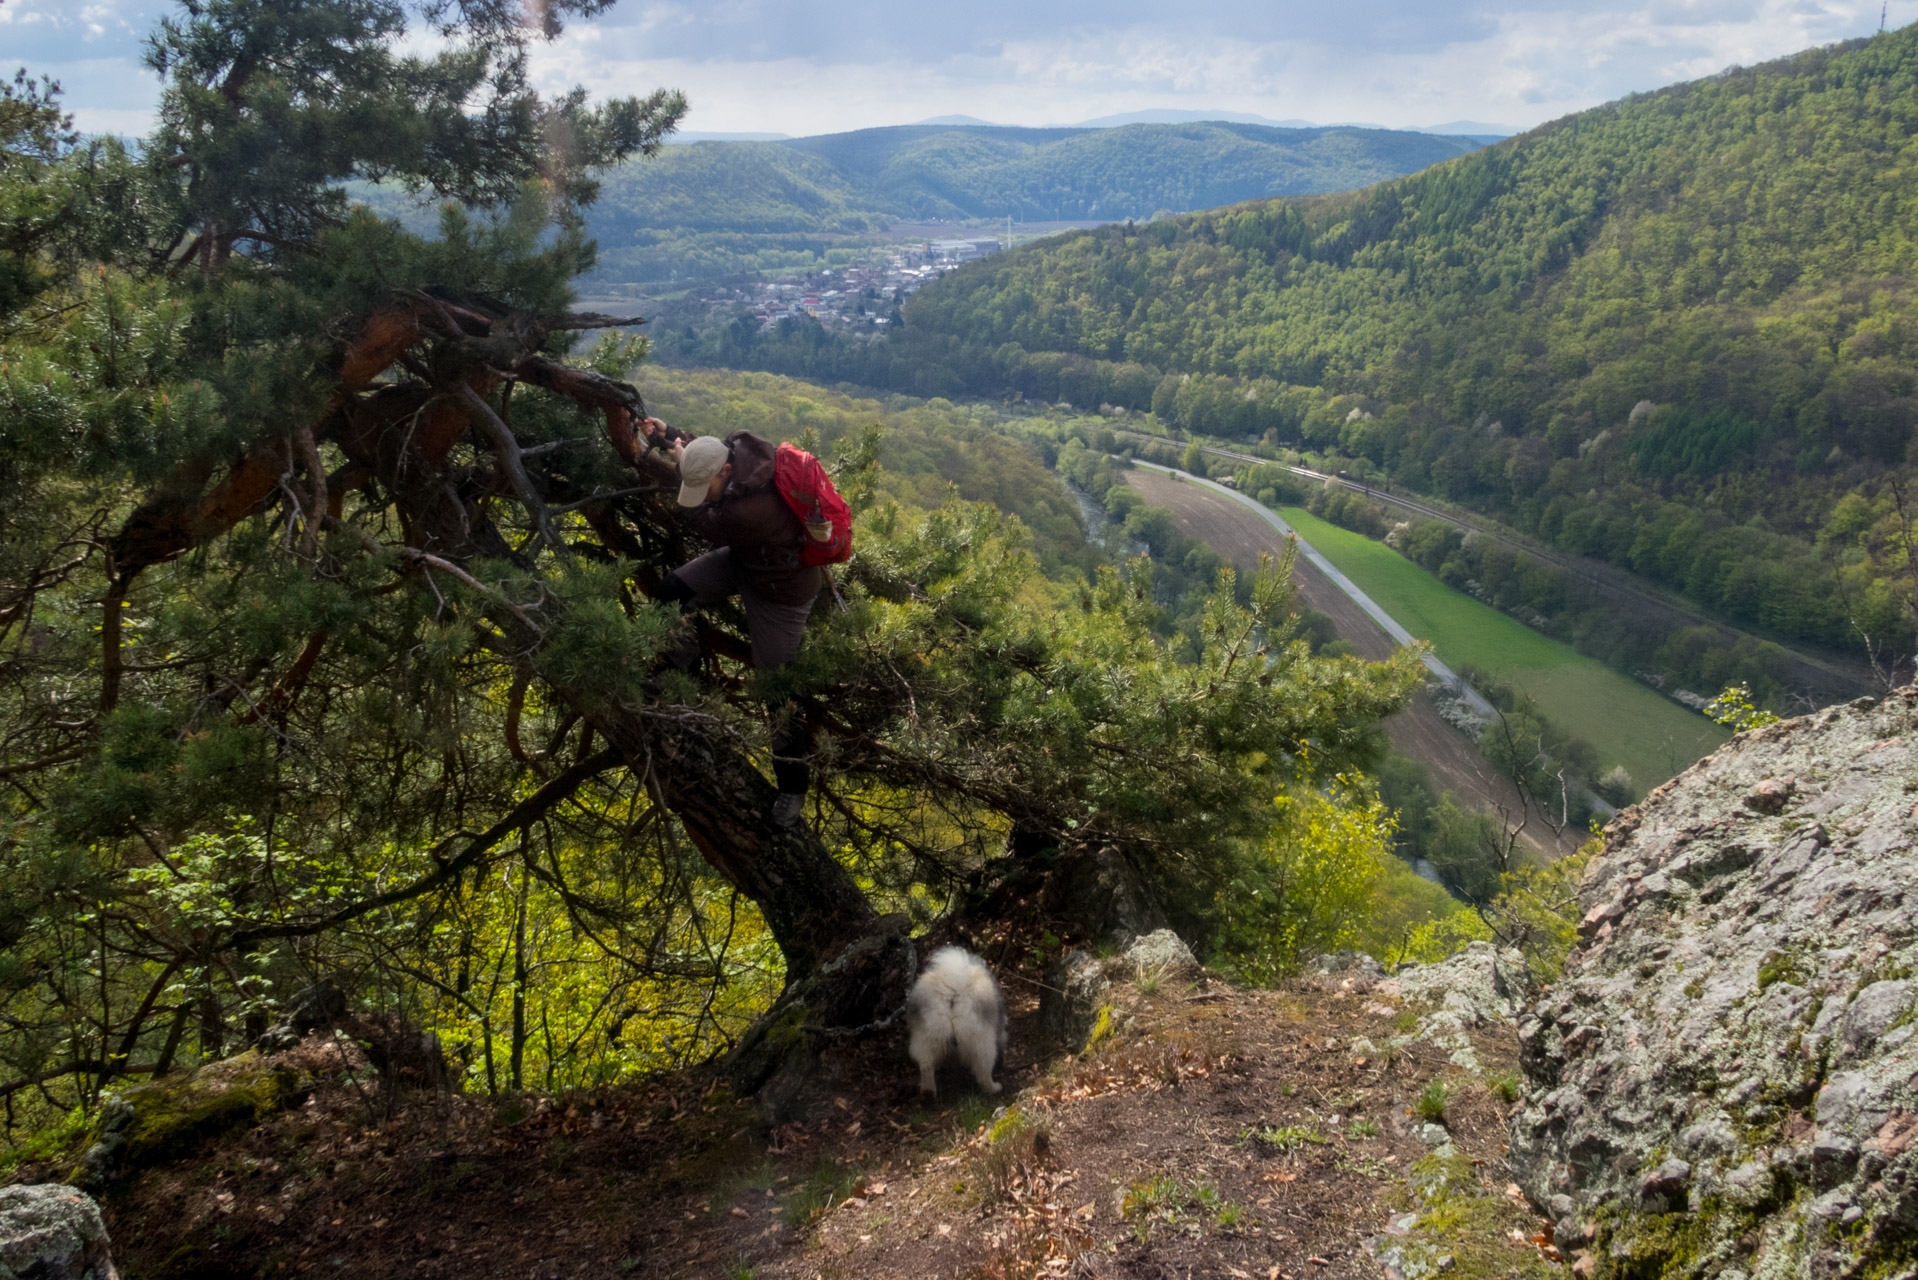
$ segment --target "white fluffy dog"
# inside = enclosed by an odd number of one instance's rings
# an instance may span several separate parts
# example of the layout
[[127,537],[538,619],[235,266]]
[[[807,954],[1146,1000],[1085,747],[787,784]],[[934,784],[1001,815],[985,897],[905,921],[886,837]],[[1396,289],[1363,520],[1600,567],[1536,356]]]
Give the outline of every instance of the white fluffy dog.
[[935,952],[907,998],[910,1058],[921,1068],[920,1091],[936,1095],[935,1071],[940,1062],[954,1054],[969,1067],[981,1090],[992,1095],[1002,1091],[991,1075],[1006,1043],[1006,1017],[1003,996],[984,962],[962,948],[950,945]]

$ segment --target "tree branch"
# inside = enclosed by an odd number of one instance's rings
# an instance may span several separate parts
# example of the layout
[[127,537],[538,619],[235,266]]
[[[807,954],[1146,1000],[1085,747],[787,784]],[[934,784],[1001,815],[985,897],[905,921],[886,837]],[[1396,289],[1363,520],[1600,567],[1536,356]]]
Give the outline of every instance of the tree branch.
[[565,549],[552,528],[551,518],[525,467],[518,444],[511,431],[486,400],[464,381],[456,384],[455,398],[467,408],[493,442],[495,452],[516,492],[534,518],[542,540],[556,553]]
[[617,749],[607,748],[572,765],[518,804],[494,825],[473,838],[457,857],[440,862],[433,872],[406,886],[383,893],[310,921],[260,926],[235,933],[220,950],[238,950],[267,939],[311,936],[340,926],[370,913],[411,900],[455,881],[505,838],[525,827],[570,797],[583,783],[622,762],[623,756]]

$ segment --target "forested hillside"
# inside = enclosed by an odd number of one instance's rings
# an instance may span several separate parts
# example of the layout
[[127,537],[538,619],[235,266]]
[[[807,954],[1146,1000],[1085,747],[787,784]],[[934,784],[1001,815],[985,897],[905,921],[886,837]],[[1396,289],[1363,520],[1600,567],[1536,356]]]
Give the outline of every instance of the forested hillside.
[[1200,123],[1081,130],[909,125],[777,142],[707,142],[667,148],[656,159],[611,171],[588,225],[601,247],[600,279],[645,281],[752,268],[762,253],[822,247],[829,238],[881,231],[893,220],[1011,219],[1029,221],[1147,218],[1157,212],[1199,209],[1255,198],[1343,190],[1404,174],[1470,150],[1473,140],[1393,131],[1342,128],[1280,129],[1238,124]]
[[1067,235],[957,272],[914,298],[904,330],[878,345],[840,344],[798,325],[764,336],[716,333],[676,348],[678,358],[777,368],[934,394],[1015,395],[1154,411],[1172,425],[1221,436],[1271,434],[1413,489],[1470,504],[1573,552],[1606,558],[1679,590],[1730,620],[1797,640],[1849,647],[1910,637],[1899,586],[1906,546],[1892,481],[1911,464],[1918,321],[1912,278],[1918,248],[1918,27],[1608,104],[1440,166],[1354,194],[1256,203],[1147,224]]

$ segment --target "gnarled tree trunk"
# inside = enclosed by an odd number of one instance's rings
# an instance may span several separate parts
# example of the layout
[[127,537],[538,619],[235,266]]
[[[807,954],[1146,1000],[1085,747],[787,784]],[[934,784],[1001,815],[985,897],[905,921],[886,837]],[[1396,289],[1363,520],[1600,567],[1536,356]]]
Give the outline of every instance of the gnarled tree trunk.
[[[880,918],[845,869],[806,824],[781,829],[770,819],[775,790],[717,724],[686,708],[661,704],[609,705],[603,691],[543,676],[547,697],[584,719],[679,820],[712,868],[758,907],[785,958],[788,984],[778,1003],[733,1055],[735,1083],[748,1092],[773,1079],[793,1083],[820,1040],[889,1024],[911,978],[915,957],[901,918]],[[644,449],[635,426],[645,409],[631,386],[535,355],[547,329],[617,322],[605,317],[535,317],[504,311],[491,314],[430,300],[407,301],[370,319],[341,359],[340,396],[311,436],[338,444],[350,463],[324,482],[334,513],[344,491],[376,480],[401,519],[408,557],[424,572],[458,571],[474,560],[515,558],[512,549],[446,461],[451,448],[489,407],[477,400],[507,373],[603,413],[609,446],[642,477],[665,486],[674,479],[670,466]],[[291,458],[315,456],[294,431],[257,443],[216,479],[207,466],[154,494],[133,513],[112,545],[118,600],[138,572],[225,532],[270,503]],[[422,340],[435,344],[426,366],[457,384],[406,383],[365,391],[381,371]],[[523,666],[541,643],[542,631],[517,607],[494,603],[486,614]],[[517,458],[501,461],[540,525],[545,514]],[[515,448],[497,421],[485,424],[497,450]],[[591,522],[605,535],[624,532],[602,514]],[[791,1091],[772,1089],[775,1111]],[[310,666],[322,637],[301,658]]]

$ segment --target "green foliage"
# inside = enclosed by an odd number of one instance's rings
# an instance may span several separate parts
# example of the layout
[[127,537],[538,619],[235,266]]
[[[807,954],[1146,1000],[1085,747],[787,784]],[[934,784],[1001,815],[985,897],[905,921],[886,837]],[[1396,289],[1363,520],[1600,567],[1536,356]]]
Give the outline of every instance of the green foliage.
[[1298,532],[1414,634],[1431,641],[1436,654],[1455,670],[1476,669],[1531,700],[1545,719],[1559,726],[1576,726],[1577,736],[1592,744],[1598,770],[1620,765],[1646,786],[1670,776],[1726,740],[1726,734],[1680,704],[1550,638],[1468,594],[1469,582],[1451,586],[1427,573],[1389,545],[1356,535],[1294,508],[1283,513]]
[[1705,713],[1719,724],[1727,725],[1735,731],[1762,728],[1779,721],[1780,717],[1774,713],[1760,709],[1752,704],[1750,688],[1744,685],[1733,685],[1727,687],[1705,707]]
[[1789,691],[1807,680],[1807,670],[1776,643],[1698,623],[1679,613],[1652,608],[1620,609],[1619,598],[1584,576],[1489,538],[1462,534],[1448,521],[1418,519],[1393,527],[1387,543],[1451,587],[1459,588],[1625,673],[1651,673],[1673,689],[1713,688],[1736,676],[1758,689],[1762,701],[1782,704]]
[[1290,1152],[1309,1145],[1326,1145],[1328,1140],[1315,1129],[1309,1126],[1289,1126],[1268,1126],[1252,1131],[1251,1135],[1258,1143],[1277,1152]]
[[0,1175],[11,1176],[22,1164],[46,1162],[79,1150],[81,1142],[92,1126],[92,1116],[84,1109],[77,1107],[51,1123],[0,1150]]
[[956,1122],[960,1132],[969,1134],[978,1130],[988,1122],[994,1109],[994,1104],[985,1096],[976,1092],[969,1092],[960,1098],[956,1110]]
[[[54,143],[48,103],[29,104],[0,173],[0,215],[112,168],[133,195],[88,205],[89,269],[63,270],[82,243],[40,237],[0,320],[0,717],[8,800],[0,809],[0,1089],[48,1121],[130,1077],[203,1080],[182,1070],[254,1042],[296,991],[331,977],[359,1011],[436,1033],[462,1083],[498,1094],[604,1083],[713,1056],[766,1009],[807,945],[756,873],[693,838],[695,805],[755,794],[770,745],[764,699],[787,697],[816,722],[820,802],[803,830],[774,837],[752,803],[724,820],[807,871],[781,893],[844,891],[847,914],[916,913],[1019,849],[1009,832],[1123,848],[1195,939],[1225,929],[1235,882],[1273,895],[1229,927],[1246,955],[1275,957],[1350,934],[1384,833],[1340,778],[1371,760],[1377,720],[1405,704],[1417,666],[1321,659],[1290,639],[1288,564],[1240,577],[1186,550],[1176,631],[1161,634],[1153,562],[1100,563],[1071,498],[1044,469],[1045,441],[1009,439],[948,402],[878,402],[778,380],[661,375],[654,406],[693,428],[751,427],[820,445],[860,509],[856,553],[815,613],[801,657],[770,680],[725,655],[741,632],[736,609],[705,610],[712,650],[691,677],[667,661],[687,623],[647,594],[697,550],[653,473],[626,465],[619,415],[591,414],[544,382],[629,375],[640,346],[613,341],[576,360],[569,330],[534,321],[564,311],[592,252],[578,219],[593,164],[649,147],[680,110],[672,94],[588,110],[580,94],[547,103],[525,87],[526,45],[598,0],[555,3],[531,29],[517,7],[478,3],[447,10],[431,53],[413,56],[412,11],[373,0],[224,0],[194,7],[155,40],[154,62],[168,77],[161,122],[135,163]],[[432,240],[344,202],[339,182],[366,173],[450,197]],[[489,360],[519,325],[532,335],[503,386]],[[204,1120],[275,1104],[263,1091],[231,1090]],[[797,1004],[767,1031],[772,1045],[807,1033]],[[1351,853],[1326,862],[1307,839],[1338,832]],[[469,392],[496,418],[442,413]],[[548,132],[573,135],[576,148],[548,156]]]
[[1391,820],[1376,801],[1367,802],[1347,778],[1340,777],[1331,790],[1281,795],[1275,799],[1276,819],[1262,841],[1245,851],[1240,871],[1217,902],[1222,922],[1217,948],[1246,978],[1266,983],[1291,970],[1307,956],[1340,949],[1358,938],[1368,921],[1387,862]]
[[1521,951],[1530,983],[1537,989],[1556,981],[1563,974],[1565,961],[1578,940],[1578,886],[1587,865],[1603,846],[1599,840],[1591,840],[1574,853],[1540,866],[1522,866],[1506,874],[1500,895],[1480,909],[1495,942],[1502,947],[1514,947]]
[[[1420,875],[1400,857],[1385,860],[1383,873],[1375,889],[1372,907],[1352,945],[1389,965],[1405,960],[1426,961],[1445,958],[1478,934],[1477,914],[1444,887]],[[1429,954],[1442,948],[1444,955]]]
[[1225,1203],[1216,1188],[1211,1183],[1175,1178],[1169,1175],[1156,1176],[1129,1184],[1120,1200],[1121,1218],[1132,1225],[1135,1240],[1145,1244],[1157,1228],[1184,1229],[1196,1234],[1203,1233],[1208,1226],[1231,1230],[1242,1220],[1242,1207]]
[[[1726,619],[1764,634],[1835,646],[1908,643],[1913,631],[1899,576],[1905,554],[1886,481],[1907,465],[1918,405],[1911,246],[1918,234],[1917,135],[1907,126],[1918,92],[1917,26],[1597,107],[1479,152],[1353,194],[1240,205],[1173,219],[1074,233],[968,267],[920,291],[885,342],[855,346],[809,336],[723,357],[929,394],[1016,395],[1153,412],[1165,423],[1227,438],[1264,435],[1338,452],[1399,484],[1489,512],[1563,551],[1602,559],[1660,582]],[[1837,532],[1831,521],[1851,496],[1874,516]],[[1804,193],[1845,192],[1840,211]]]
[[1390,958],[1399,961],[1417,963],[1434,963],[1455,955],[1473,941],[1492,941],[1492,932],[1478,912],[1468,908],[1436,918],[1415,928]]
[[823,1157],[803,1182],[788,1196],[782,1210],[782,1219],[788,1227],[804,1230],[852,1194],[861,1172],[854,1166]]
[[1116,1027],[1111,1004],[1103,1004],[1099,1007],[1094,1021],[1081,1052],[1082,1056],[1091,1054],[1113,1037]]
[[1413,1110],[1417,1118],[1434,1123],[1443,1123],[1451,1095],[1444,1081],[1434,1078],[1424,1086],[1414,1101]]
[[637,153],[652,153],[687,108],[682,96],[669,90],[588,109],[583,89],[546,101],[528,83],[529,44],[558,37],[567,19],[597,12],[597,0],[558,0],[544,8],[541,25],[522,24],[491,5],[462,6],[425,22],[443,46],[429,57],[401,53],[413,26],[404,7],[376,0],[288,5],[256,0],[222,0],[161,21],[148,47],[147,64],[165,83],[157,128],[142,147],[154,214],[167,254],[197,254],[209,266],[247,244],[269,260],[293,258],[346,216],[345,179],[366,176],[476,207],[509,204],[532,177],[544,177],[568,210],[596,198],[595,169]]
[[[1099,559],[1086,550],[1083,520],[1073,502],[1051,475],[1036,447],[1005,437],[978,410],[844,392],[774,375],[684,370],[658,366],[647,371],[649,406],[677,426],[701,435],[747,428],[772,439],[794,439],[810,428],[834,465],[837,485],[859,516],[888,502],[922,511],[940,506],[951,494],[1013,514],[1030,533],[1043,570],[1052,577],[1072,567],[1090,575]],[[869,482],[847,483],[868,451],[877,467]]]

